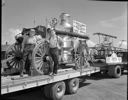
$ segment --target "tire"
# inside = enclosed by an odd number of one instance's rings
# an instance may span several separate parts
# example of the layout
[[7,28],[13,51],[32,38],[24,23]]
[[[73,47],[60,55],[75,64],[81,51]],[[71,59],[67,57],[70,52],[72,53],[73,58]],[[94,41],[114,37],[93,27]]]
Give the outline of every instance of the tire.
[[119,78],[121,75],[121,66],[117,65],[115,66],[110,66],[108,71],[108,75],[114,77],[115,78]]
[[50,96],[49,97],[53,100],[61,100],[63,97],[65,93],[66,87],[64,82],[57,82],[59,83],[55,83],[51,85],[49,94]]
[[71,94],[75,94],[79,88],[79,79],[78,78],[74,78],[74,79],[67,80],[66,84],[67,82],[66,87],[67,85],[66,89],[67,93]]

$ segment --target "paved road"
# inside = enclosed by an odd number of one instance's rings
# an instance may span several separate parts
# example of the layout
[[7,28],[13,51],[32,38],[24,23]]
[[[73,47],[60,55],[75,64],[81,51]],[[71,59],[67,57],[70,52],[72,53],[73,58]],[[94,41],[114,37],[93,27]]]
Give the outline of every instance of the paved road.
[[[110,78],[104,75],[102,75],[102,76],[98,74],[99,75],[94,75],[90,77],[87,77],[87,80],[83,83],[80,84],[80,88],[76,94],[70,95],[66,94],[63,98],[62,100],[127,100],[127,73],[121,76],[121,77],[116,79],[114,78]],[[47,100],[42,94],[40,90],[40,88],[35,88],[37,89],[33,89],[29,90],[16,93],[12,93],[12,94],[5,96],[8,97],[8,100]]]

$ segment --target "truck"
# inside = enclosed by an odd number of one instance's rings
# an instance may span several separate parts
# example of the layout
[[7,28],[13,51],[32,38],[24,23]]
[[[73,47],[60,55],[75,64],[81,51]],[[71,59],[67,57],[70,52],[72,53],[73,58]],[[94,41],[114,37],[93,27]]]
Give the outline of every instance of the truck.
[[111,77],[119,78],[125,69],[127,69],[127,59],[128,53],[127,49],[124,49],[119,47],[115,47],[113,44],[113,39],[115,39],[118,37],[110,35],[98,32],[99,33],[94,33],[94,35],[98,35],[99,37],[99,43],[95,45],[96,46],[89,49],[92,50],[91,53],[92,56],[91,56],[93,63],[94,66],[99,66],[101,71],[101,73],[103,73],[107,74]]

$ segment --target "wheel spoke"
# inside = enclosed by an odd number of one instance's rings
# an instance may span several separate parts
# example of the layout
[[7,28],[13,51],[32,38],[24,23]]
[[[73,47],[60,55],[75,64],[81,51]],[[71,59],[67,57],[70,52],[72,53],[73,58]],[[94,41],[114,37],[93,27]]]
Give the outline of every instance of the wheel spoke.
[[8,58],[10,60],[8,60],[10,64],[13,62],[14,62],[15,58],[10,59]]
[[10,64],[8,65],[10,65],[15,62],[13,61],[12,61],[8,63]]
[[16,55],[13,53],[11,54],[7,54],[7,56],[8,58]]
[[41,57],[40,53],[37,51],[36,56]]
[[9,57],[5,60],[9,61],[15,58],[13,57]]
[[38,63],[39,66],[36,68],[40,70],[42,67],[42,62]]
[[39,69],[43,71],[44,67],[44,62],[42,62],[41,65],[41,69]]
[[17,51],[16,45],[14,45],[14,50]]
[[39,58],[40,57],[37,58],[36,56],[35,61],[37,63],[42,61],[41,57]]
[[14,62],[15,61],[11,62],[11,64],[9,61],[9,67],[12,67],[12,65]]
[[15,53],[14,46],[13,48],[12,46],[11,51]]
[[14,68],[16,63],[17,63],[16,59],[14,57],[13,62],[14,63],[9,63],[13,65],[10,65]]
[[40,60],[37,64],[37,65],[41,65],[42,62]]
[[38,51],[40,54],[41,56],[42,54],[41,49],[39,47]]
[[39,66],[38,69],[39,70],[41,71],[42,66]]
[[13,61],[15,62],[10,66],[14,68],[14,64],[17,62]]
[[16,51],[15,51],[11,48],[13,54],[14,53],[15,55]]
[[15,61],[14,69],[15,68],[17,68],[17,61]]
[[43,61],[39,60],[36,60],[37,61],[35,61],[37,65],[39,63]]
[[35,57],[35,60],[38,60],[39,58],[39,60],[43,57]]
[[42,64],[42,71],[46,65],[46,63],[44,61]]
[[42,52],[41,47],[38,49],[41,55],[44,54]]

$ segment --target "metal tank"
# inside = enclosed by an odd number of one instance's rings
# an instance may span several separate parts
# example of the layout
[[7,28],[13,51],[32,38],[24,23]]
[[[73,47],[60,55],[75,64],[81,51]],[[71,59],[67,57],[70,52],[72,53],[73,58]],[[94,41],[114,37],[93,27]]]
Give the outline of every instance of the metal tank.
[[65,62],[69,62],[72,60],[71,56],[72,58],[71,51],[73,48],[73,42],[72,38],[68,37],[70,36],[65,36],[63,39],[63,44],[64,42],[63,49],[63,61]]
[[[63,39],[63,44],[64,42],[63,49],[63,58],[62,58],[64,62],[69,62],[71,59],[71,51],[73,47],[73,45],[72,38],[69,36],[64,36]],[[71,28],[72,28],[71,24],[69,23],[70,15],[66,13],[61,13],[60,18],[60,24],[63,28],[64,30],[63,31],[67,32],[71,32]]]

